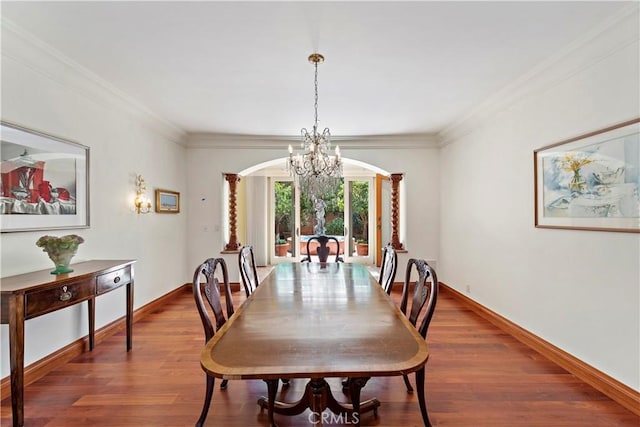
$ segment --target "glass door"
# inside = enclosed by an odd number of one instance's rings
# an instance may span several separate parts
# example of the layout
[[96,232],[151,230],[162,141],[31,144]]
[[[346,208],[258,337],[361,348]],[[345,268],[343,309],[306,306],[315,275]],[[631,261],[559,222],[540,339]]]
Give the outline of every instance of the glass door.
[[[311,236],[319,234],[322,229],[326,235],[336,237],[340,243],[337,248],[330,247],[332,259],[337,250],[345,261],[373,264],[375,248],[374,220],[373,179],[369,177],[345,177],[337,188],[319,196],[301,193],[290,178],[275,178],[271,178],[271,224],[272,236],[269,244],[272,249],[270,256],[271,263],[296,262],[307,256],[307,241]],[[310,248],[313,261],[315,255],[313,243]]]
[[374,211],[373,206],[373,178],[344,177],[344,192],[345,254],[345,261],[371,264],[373,261],[373,256],[375,252],[375,245],[374,222],[370,220]]
[[[344,257],[345,252],[344,225],[344,206],[343,185],[341,180],[339,185],[334,189],[328,189],[324,194],[318,195],[312,195],[305,192],[300,192],[300,254],[303,258],[307,256],[307,248],[306,244],[309,238],[315,235],[323,234],[335,237],[339,242],[339,246],[332,242],[329,243],[330,253],[330,258],[334,260],[337,250]],[[313,242],[309,245],[309,249],[312,261],[317,261],[316,254],[317,243]]]
[[300,214],[300,198],[293,181],[289,178],[272,178],[271,181],[271,229],[273,231],[269,240],[269,246],[271,247],[270,258],[272,264],[283,262],[298,262],[300,259],[300,226],[299,222]]

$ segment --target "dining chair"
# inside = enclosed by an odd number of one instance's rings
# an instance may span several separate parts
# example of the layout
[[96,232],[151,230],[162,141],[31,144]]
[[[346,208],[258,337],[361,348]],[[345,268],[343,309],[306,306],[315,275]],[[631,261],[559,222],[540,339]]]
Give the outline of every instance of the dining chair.
[[395,278],[397,269],[397,253],[392,245],[388,245],[383,248],[383,253],[378,282],[383,288],[388,295],[390,295]]
[[340,243],[336,237],[323,235],[316,235],[310,237],[307,242],[306,250],[307,256],[300,261],[303,262],[311,262],[311,253],[310,246],[312,241],[317,241],[319,245],[316,249],[316,253],[318,257],[320,262],[326,263],[329,257],[331,248],[329,246],[329,241],[334,241],[336,245],[336,255],[335,262],[344,262],[343,258],[340,255]]
[[[408,318],[409,322],[416,327],[421,336],[426,339],[427,331],[435,310],[438,294],[439,286],[436,272],[425,260],[419,259],[409,259],[407,265],[401,300],[400,309]],[[424,386],[426,365],[417,371],[415,376],[416,384],[418,391],[418,398],[423,419],[427,420],[427,425],[431,426],[428,416],[425,400],[425,390]],[[407,389],[407,393],[413,393],[413,389],[407,375],[402,375]],[[411,278],[414,268],[418,275],[412,290],[411,287]],[[408,297],[412,291],[412,297]],[[411,301],[410,307],[409,300]]]
[[[193,276],[192,289],[197,309],[201,319],[205,335],[205,343],[209,341],[221,327],[225,324],[227,319],[233,315],[234,311],[227,269],[224,259],[220,258],[209,258],[197,267]],[[202,426],[207,415],[213,393],[215,379],[206,374],[206,388],[204,405],[199,419],[195,426]],[[226,309],[226,319],[224,314],[222,304],[220,292],[220,283],[216,275],[217,271],[221,271]],[[221,382],[220,389],[226,389],[228,381],[226,379]],[[212,319],[216,320],[214,328]],[[205,298],[208,304],[208,309],[205,303]]]
[[243,246],[240,251],[238,259],[240,274],[247,297],[249,297],[258,286],[259,282],[255,260],[254,251],[252,246]]

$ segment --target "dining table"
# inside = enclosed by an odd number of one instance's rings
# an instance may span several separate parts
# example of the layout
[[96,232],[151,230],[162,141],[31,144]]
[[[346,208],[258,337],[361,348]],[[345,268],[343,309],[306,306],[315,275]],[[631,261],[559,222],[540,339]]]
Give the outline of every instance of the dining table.
[[[321,426],[327,409],[346,424],[360,425],[361,414],[371,411],[376,415],[381,403],[376,397],[360,402],[360,391],[371,377],[398,376],[416,372],[418,399],[421,411],[424,406],[424,368],[429,355],[427,343],[378,283],[365,265],[356,263],[309,263],[278,263],[220,330],[207,342],[201,353],[201,367],[210,377],[231,380],[263,380],[267,383],[268,397],[259,398],[258,405],[267,409],[270,426],[276,426],[274,414],[297,415],[309,409],[314,425]],[[279,379],[301,378],[307,380],[305,390],[298,401],[284,402],[275,400]],[[350,402],[341,402],[334,396],[326,378],[349,378],[344,383],[349,391],[345,396]],[[426,426],[428,422],[425,409],[422,413]]]

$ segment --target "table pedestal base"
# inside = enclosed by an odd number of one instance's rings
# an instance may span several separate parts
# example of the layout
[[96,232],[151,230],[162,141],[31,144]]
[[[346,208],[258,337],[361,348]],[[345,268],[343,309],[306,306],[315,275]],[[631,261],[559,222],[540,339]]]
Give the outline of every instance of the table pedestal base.
[[269,398],[261,397],[258,402],[262,409],[268,409],[269,419],[271,427],[277,427],[274,420],[274,413],[291,416],[300,414],[308,408],[312,410],[310,421],[315,426],[322,426],[323,420],[322,414],[325,409],[330,409],[336,416],[331,416],[331,421],[341,419],[344,424],[360,425],[360,415],[365,412],[372,411],[377,415],[377,408],[381,405],[376,397],[360,403],[360,391],[370,378],[351,378],[349,382],[349,388],[352,404],[340,403],[333,396],[329,385],[324,378],[312,378],[307,384],[303,395],[299,401],[294,403],[276,402],[275,397],[279,380],[266,380]]

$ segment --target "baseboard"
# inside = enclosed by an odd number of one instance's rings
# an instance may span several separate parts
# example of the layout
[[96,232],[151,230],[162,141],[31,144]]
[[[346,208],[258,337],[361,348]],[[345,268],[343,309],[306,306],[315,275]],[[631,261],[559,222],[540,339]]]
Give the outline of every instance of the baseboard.
[[620,404],[635,414],[640,416],[640,393],[553,345],[476,302],[460,292],[441,282],[440,290],[448,293],[470,308],[474,312],[502,330],[528,346],[585,382]]
[[[89,349],[88,335],[75,341],[53,353],[25,367],[24,372],[24,385],[26,386],[36,381],[52,371],[68,362]],[[191,292],[191,284],[186,284],[156,299],[134,311],[133,316],[133,322],[136,322],[151,312],[161,308],[164,304],[173,299],[176,294],[187,291]],[[100,328],[95,331],[95,344],[96,346],[101,342],[118,332],[126,328],[126,317],[122,317]],[[11,392],[10,381],[10,376],[6,376],[0,382],[0,396],[4,399],[9,397]],[[135,327],[134,329],[134,349],[135,347]],[[126,347],[123,341],[123,352]]]
[[230,288],[232,292],[238,292],[242,290],[243,290],[241,284],[238,282],[231,282],[230,284]]

